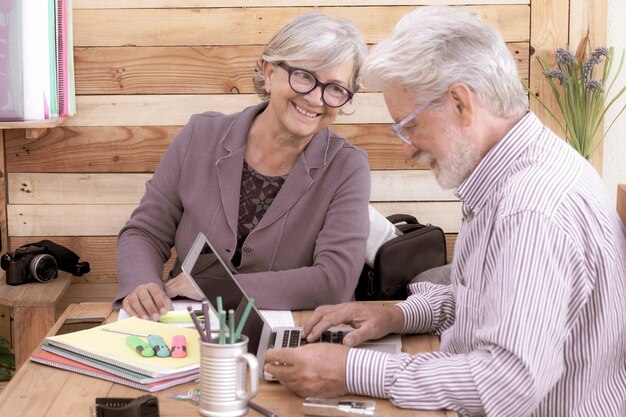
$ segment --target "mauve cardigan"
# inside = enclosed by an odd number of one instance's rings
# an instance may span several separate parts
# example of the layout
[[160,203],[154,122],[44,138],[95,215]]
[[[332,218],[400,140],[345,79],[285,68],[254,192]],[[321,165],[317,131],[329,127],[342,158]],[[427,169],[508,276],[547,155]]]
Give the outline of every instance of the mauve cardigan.
[[[314,308],[319,305],[350,301],[364,263],[366,242],[369,232],[368,207],[371,183],[367,155],[327,128],[316,134],[297,160],[280,191],[260,222],[245,239],[241,263],[236,276],[239,282],[260,308],[289,310]],[[230,260],[235,251],[241,178],[246,138],[254,117],[266,107],[268,103],[262,103],[232,115],[210,112],[194,115],[172,142],[151,179],[147,182],[145,195],[119,234],[117,259],[119,290],[114,302],[115,306],[139,284],[151,282],[160,283],[164,264],[169,259],[171,247],[175,246],[179,259],[184,259],[199,232],[203,232],[224,259]],[[181,271],[177,261],[173,276]]]

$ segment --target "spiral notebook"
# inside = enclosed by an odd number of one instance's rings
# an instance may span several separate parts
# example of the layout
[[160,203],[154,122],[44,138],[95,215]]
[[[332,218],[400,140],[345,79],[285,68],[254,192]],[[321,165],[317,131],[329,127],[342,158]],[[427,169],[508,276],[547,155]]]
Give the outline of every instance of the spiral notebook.
[[[155,392],[177,385],[192,381],[198,378],[199,374],[195,373],[190,375],[183,376],[152,381],[141,378],[141,375],[126,371],[126,377],[121,377],[116,373],[123,372],[118,369],[115,373],[106,371],[71,359],[45,350],[31,355],[30,360],[33,362],[101,379],[131,387],[137,389],[150,392]],[[139,382],[134,378],[138,378],[146,382]]]
[[[46,342],[51,345],[103,362],[153,378],[166,376],[173,377],[188,375],[190,371],[199,370],[200,351],[198,342],[199,335],[195,329],[175,327],[162,323],[132,317],[122,321],[118,321],[88,329],[65,334],[47,337]],[[139,335],[160,335],[167,342],[171,341],[174,335],[184,335],[187,341],[187,354],[186,358],[160,357],[143,357],[125,343],[125,339],[127,335],[104,330],[105,329],[116,330]]]

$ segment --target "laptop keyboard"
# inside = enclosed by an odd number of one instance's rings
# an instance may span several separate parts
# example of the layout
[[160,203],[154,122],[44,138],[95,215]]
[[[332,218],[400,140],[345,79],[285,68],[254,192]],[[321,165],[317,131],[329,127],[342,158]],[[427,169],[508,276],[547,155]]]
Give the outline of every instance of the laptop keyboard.
[[[284,332],[289,334],[287,337],[286,333],[282,343],[282,347],[296,347],[310,343],[306,339],[302,339],[301,334],[301,330],[295,329]],[[323,342],[330,343],[342,343],[343,338],[346,332],[343,331],[340,330],[336,331],[325,331],[319,339],[311,343]]]

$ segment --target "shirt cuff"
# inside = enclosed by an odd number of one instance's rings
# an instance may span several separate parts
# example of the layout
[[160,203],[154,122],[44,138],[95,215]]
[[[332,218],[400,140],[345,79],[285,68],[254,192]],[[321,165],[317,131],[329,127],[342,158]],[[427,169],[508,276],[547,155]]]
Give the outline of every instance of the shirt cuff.
[[[396,367],[400,364],[396,361],[388,361],[392,355],[387,353],[357,348],[351,348],[348,352],[346,367],[346,385],[348,390],[351,394],[381,398],[389,398],[389,392]],[[394,369],[390,369],[389,363],[394,363]]]
[[433,323],[433,317],[431,305],[428,302],[424,297],[418,294],[419,295],[413,295],[397,305],[403,311],[404,323],[401,334],[413,333],[411,334],[428,332],[430,331]]

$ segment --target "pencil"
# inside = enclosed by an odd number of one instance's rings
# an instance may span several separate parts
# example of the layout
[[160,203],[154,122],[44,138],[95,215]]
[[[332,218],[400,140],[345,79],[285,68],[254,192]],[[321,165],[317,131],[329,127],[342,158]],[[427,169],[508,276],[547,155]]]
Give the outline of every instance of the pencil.
[[211,329],[209,311],[208,299],[207,301],[206,299],[202,301],[202,309],[204,317],[204,329],[207,341],[211,341]]
[[219,313],[219,321],[220,325],[219,336],[219,344],[225,344],[225,320],[226,322],[225,316],[226,314],[224,310],[220,310]]
[[236,339],[235,338],[235,319],[234,310],[230,309],[228,312],[229,325],[229,329],[230,343],[233,344],[238,340]]
[[262,414],[267,417],[278,417],[278,414],[266,409],[263,407],[257,404],[252,401],[248,401],[248,403],[249,407]]
[[[188,306],[187,309],[188,310],[195,327],[200,335],[201,340],[204,342],[208,342],[207,337],[206,339],[205,333],[197,317],[195,312],[191,306]],[[206,320],[205,318],[205,322],[206,324]]]
[[222,301],[222,297],[221,296],[217,296],[216,301],[217,313],[219,314],[223,309]]
[[241,318],[237,326],[237,328],[235,334],[235,340],[239,340],[240,337],[248,317],[254,303],[254,298],[250,298],[245,308]]

